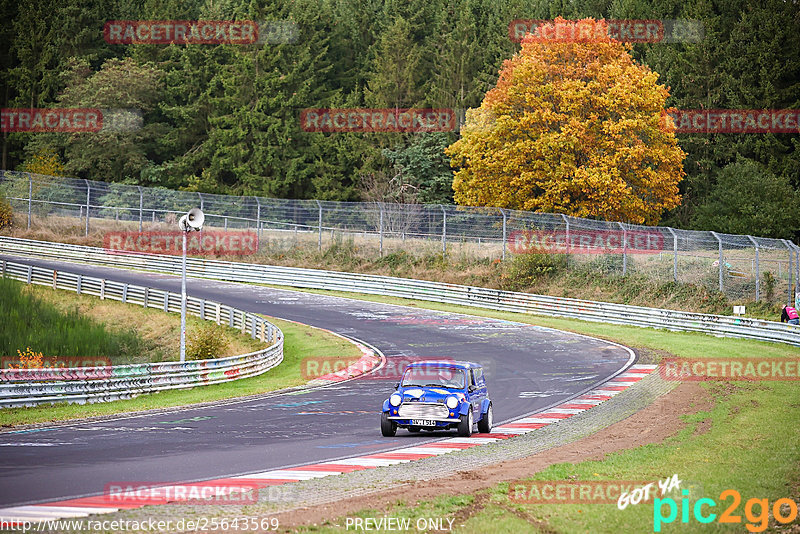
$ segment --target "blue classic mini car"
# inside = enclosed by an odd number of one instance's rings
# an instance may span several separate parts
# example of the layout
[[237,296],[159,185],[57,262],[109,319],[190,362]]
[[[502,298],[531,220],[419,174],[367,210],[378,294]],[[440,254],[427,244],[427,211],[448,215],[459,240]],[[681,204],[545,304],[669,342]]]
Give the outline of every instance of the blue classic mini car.
[[391,437],[395,435],[398,427],[406,428],[411,432],[442,430],[456,428],[459,436],[471,436],[475,422],[482,433],[489,433],[493,423],[492,404],[489,398],[482,366],[475,363],[460,361],[430,361],[414,362],[405,368],[401,380],[396,386],[396,391],[382,404],[381,431],[383,436]]

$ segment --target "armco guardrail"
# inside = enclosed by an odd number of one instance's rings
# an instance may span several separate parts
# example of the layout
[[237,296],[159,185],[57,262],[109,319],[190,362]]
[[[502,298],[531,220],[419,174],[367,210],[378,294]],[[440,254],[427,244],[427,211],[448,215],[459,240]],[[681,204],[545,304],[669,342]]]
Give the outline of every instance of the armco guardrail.
[[[237,328],[270,345],[262,350],[247,354],[221,358],[180,362],[151,363],[97,367],[31,369],[0,369],[0,407],[32,406],[60,402],[80,403],[109,401],[133,397],[152,392],[208,385],[260,375],[283,361],[283,335],[279,328],[256,315],[215,302],[187,297],[187,312],[215,322]],[[94,295],[102,299],[110,299],[180,313],[181,295],[171,292],[12,262],[2,262],[3,275],[27,282]]]
[[[696,331],[718,336],[736,337],[791,344],[800,346],[800,327],[765,320],[704,314],[538,295],[418,280],[381,276],[191,258],[187,259],[187,273],[194,277],[241,282],[282,285],[291,287],[335,290],[400,297],[513,312],[538,314],[610,323],[667,329],[677,331]],[[176,272],[182,258],[173,256],[120,254],[93,247],[0,237],[0,253],[29,255],[41,258],[78,261],[92,264],[162,272]]]

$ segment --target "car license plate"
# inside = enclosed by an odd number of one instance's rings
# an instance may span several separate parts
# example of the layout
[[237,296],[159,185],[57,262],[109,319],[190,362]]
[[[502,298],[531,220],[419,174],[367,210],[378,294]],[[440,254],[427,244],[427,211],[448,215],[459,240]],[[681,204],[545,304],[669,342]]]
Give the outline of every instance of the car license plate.
[[414,426],[436,426],[436,421],[432,420],[426,420],[412,419],[410,423]]

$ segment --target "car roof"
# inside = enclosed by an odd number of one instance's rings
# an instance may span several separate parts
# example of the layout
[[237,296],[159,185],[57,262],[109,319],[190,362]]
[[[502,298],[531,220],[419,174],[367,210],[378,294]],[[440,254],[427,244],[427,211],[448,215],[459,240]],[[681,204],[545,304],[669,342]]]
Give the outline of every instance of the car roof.
[[422,367],[447,367],[463,369],[477,368],[481,368],[481,365],[473,362],[449,360],[423,360],[425,361],[412,362],[405,368]]

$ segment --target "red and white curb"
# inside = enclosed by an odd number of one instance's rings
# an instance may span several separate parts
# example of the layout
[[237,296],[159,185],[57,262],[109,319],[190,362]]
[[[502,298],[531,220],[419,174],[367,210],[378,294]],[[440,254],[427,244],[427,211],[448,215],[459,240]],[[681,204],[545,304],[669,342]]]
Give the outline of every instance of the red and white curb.
[[[655,370],[657,365],[633,365],[624,372],[603,385],[566,402],[534,415],[494,427],[489,434],[473,434],[470,438],[455,437],[436,442],[368,455],[232,477],[179,485],[188,488],[225,488],[228,492],[241,491],[241,487],[254,488],[264,488],[272,486],[409,462],[470,448],[524,434],[568,418],[590,409],[620,393]],[[145,503],[139,495],[122,493],[111,498],[103,495],[0,509],[0,522],[5,525],[29,523],[60,519],[86,517],[90,515],[116,512],[122,509],[132,509],[150,505],[159,505],[169,503],[181,503],[174,496],[176,492],[162,491],[153,493]]]

